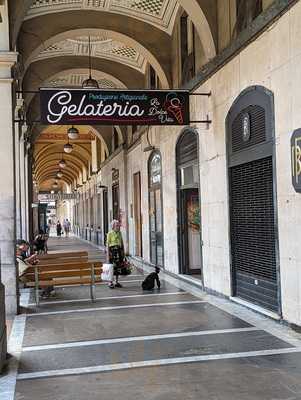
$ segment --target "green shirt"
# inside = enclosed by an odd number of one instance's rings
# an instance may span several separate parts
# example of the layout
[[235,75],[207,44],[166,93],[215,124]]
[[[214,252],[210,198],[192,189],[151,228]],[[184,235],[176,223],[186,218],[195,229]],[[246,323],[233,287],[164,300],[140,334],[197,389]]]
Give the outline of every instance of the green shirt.
[[123,246],[123,242],[121,233],[122,232],[118,231],[117,232],[113,230],[109,232],[108,231],[107,238],[107,246],[110,247],[114,246],[118,246],[122,247]]

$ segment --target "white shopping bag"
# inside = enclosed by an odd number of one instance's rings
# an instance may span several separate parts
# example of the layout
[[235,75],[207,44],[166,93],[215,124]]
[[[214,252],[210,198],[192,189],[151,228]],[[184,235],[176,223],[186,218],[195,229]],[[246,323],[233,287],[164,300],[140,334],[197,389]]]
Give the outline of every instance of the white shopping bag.
[[109,281],[109,282],[113,281],[114,269],[114,268],[113,264],[103,264],[102,269],[101,277],[102,281]]

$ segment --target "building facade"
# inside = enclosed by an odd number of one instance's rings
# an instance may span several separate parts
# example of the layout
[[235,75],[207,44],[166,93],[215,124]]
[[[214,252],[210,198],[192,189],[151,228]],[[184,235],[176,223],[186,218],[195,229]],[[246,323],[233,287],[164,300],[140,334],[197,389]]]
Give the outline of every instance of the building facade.
[[[301,210],[300,195],[295,189],[300,173],[300,150],[297,133],[291,142],[292,134],[301,127],[299,84],[301,80],[299,61],[301,54],[301,2],[294,0],[209,0],[153,1],[150,5],[128,1],[121,2],[53,1],[24,1],[20,8],[16,0],[0,2],[1,17],[0,30],[1,142],[0,167],[4,172],[0,189],[1,235],[1,270],[0,303],[3,311],[5,289],[7,314],[15,314],[18,309],[18,283],[14,252],[16,238],[31,240],[38,227],[38,195],[57,191],[74,194],[74,200],[57,202],[57,219],[70,218],[75,235],[104,247],[111,220],[119,218],[127,252],[135,264],[156,265],[211,292],[225,296],[293,325],[301,326],[301,252],[298,240],[299,215]],[[77,136],[71,140],[72,152],[63,151],[67,143],[66,126],[47,126],[40,123],[38,88],[43,87],[80,87],[90,73],[101,89],[186,89],[190,91],[190,125],[181,127],[169,126],[77,126]],[[4,319],[1,323],[3,346],[5,342]]]

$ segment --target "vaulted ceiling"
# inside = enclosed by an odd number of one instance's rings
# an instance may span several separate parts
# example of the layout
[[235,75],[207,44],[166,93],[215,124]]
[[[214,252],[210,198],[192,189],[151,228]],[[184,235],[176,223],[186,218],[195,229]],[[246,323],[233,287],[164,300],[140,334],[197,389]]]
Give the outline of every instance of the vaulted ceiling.
[[[175,23],[180,14],[185,10],[192,20],[203,47],[205,58],[208,60],[216,54],[216,0],[23,0],[10,0],[11,45],[19,50],[20,60],[18,71],[20,86],[23,89],[28,121],[31,126],[32,141],[35,145],[36,170],[40,184],[49,188],[51,180],[50,176],[57,167],[63,142],[67,139],[66,128],[57,128],[51,135],[48,128],[36,122],[39,118],[39,97],[34,93],[41,87],[81,87],[82,83],[88,76],[89,54],[89,37],[91,42],[90,48],[93,77],[98,81],[100,88],[107,89],[125,88],[132,89],[145,88],[148,63],[155,70],[162,88],[172,88],[172,65],[174,61],[171,52]],[[79,166],[87,169],[91,158],[91,141],[97,137],[106,155],[110,153],[112,127],[95,127],[91,135],[91,127],[80,127],[80,138],[76,145],[77,149],[86,149],[86,153],[73,151],[71,167],[66,171],[66,183],[71,184],[74,175],[79,176]],[[41,149],[45,148],[49,149],[53,145],[50,158]],[[75,155],[81,163],[76,164]],[[41,167],[45,168],[45,173],[41,173]]]

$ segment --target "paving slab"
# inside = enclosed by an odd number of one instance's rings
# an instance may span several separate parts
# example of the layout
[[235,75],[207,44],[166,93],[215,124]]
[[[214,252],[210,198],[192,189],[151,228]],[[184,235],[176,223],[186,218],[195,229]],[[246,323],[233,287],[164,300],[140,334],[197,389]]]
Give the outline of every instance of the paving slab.
[[166,333],[216,329],[243,328],[251,325],[207,303],[192,304],[188,303],[180,305],[172,305],[156,306],[145,308],[141,308],[106,311],[94,311],[82,313],[78,313],[47,315],[27,317],[23,346],[29,346],[42,344],[59,343],[70,341],[91,340],[106,338],[136,336]]
[[139,304],[153,304],[167,302],[165,303],[172,302],[187,301],[198,300],[197,298],[188,293],[179,292],[178,294],[168,294],[168,292],[164,292],[161,294],[158,293],[153,296],[141,293],[132,295],[132,296],[140,296],[138,297],[130,297],[131,295],[113,296],[107,297],[103,297],[92,303],[90,299],[87,301],[76,301],[65,303],[61,303],[57,304],[53,301],[52,304],[45,304],[39,307],[31,306],[27,308],[27,313],[39,313],[61,311],[68,311],[77,310],[89,308],[94,309],[101,307],[108,307],[127,306]]
[[[119,288],[110,289],[107,284],[96,285],[95,289],[95,293],[96,297],[106,297],[128,295],[137,295],[153,293],[180,292],[183,291],[166,282],[162,282],[162,285],[160,291],[157,289],[151,292],[144,292],[141,287],[142,278],[137,277],[131,279],[121,280],[123,287],[119,289]],[[55,301],[62,300],[75,300],[90,297],[90,285],[85,285],[83,286],[77,286],[61,287],[55,288],[55,295],[45,300],[41,300],[41,306],[45,302]],[[30,304],[35,304],[35,295],[33,290],[30,295]]]
[[170,366],[132,369],[123,371],[52,378],[46,378],[17,382],[16,393],[16,398],[24,400],[109,400],[121,398],[125,400],[198,400],[202,399],[211,400],[301,400],[301,358],[299,354],[290,354],[288,355],[257,357],[184,364]]
[[[221,306],[218,301],[213,302],[201,293],[195,297],[163,281],[161,291],[154,290],[150,295],[141,291],[141,281],[145,277],[135,269],[132,276],[122,277],[124,288],[111,290],[104,285],[96,285],[96,296],[102,299],[93,304],[89,302],[89,286],[58,288],[54,298],[47,299],[37,308],[31,304],[27,310],[24,338],[16,390],[15,400],[111,400],[122,396],[122,400],[301,400],[301,349],[292,347],[294,343],[287,339],[290,344],[281,339],[286,336],[256,323],[256,318],[244,318],[245,313],[234,313],[231,307]],[[92,245],[73,238],[50,239],[51,251],[89,250],[89,258],[105,259],[105,254]],[[32,295],[29,303],[35,302]]]
[[130,363],[140,361],[156,360],[181,357],[217,354],[223,354],[285,348],[294,347],[276,338],[263,331],[243,331],[234,333],[209,334],[207,335],[173,338],[174,337],[155,340],[151,339],[118,343],[111,343],[98,345],[82,346],[77,347],[23,352],[19,369],[19,373],[75,368],[80,368],[101,365],[108,365],[122,363]]

